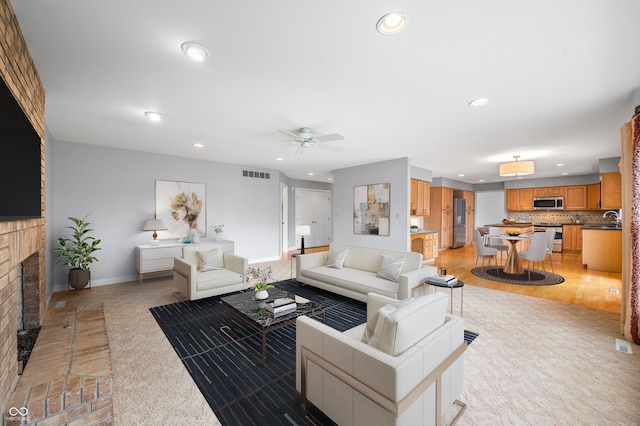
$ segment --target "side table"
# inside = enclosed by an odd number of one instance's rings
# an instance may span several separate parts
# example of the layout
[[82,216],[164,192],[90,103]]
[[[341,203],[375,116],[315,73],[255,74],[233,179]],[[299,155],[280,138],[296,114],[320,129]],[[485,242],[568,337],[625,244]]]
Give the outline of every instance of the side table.
[[424,282],[435,287],[446,288],[451,288],[450,303],[450,313],[453,314],[453,288],[461,288],[461,295],[460,316],[463,317],[463,293],[464,281],[458,280],[452,287],[446,284],[430,281],[428,277]]

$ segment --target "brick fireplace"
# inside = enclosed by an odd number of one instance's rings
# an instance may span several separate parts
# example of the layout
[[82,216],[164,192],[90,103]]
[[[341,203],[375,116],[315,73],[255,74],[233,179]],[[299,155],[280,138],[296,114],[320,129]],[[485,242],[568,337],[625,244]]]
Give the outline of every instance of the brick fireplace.
[[46,304],[45,236],[44,147],[44,89],[25,43],[12,7],[8,0],[0,0],[0,75],[40,137],[41,165],[41,218],[7,221],[0,221],[0,413],[5,411],[10,395],[18,380],[17,342],[16,333],[18,329],[18,300],[19,270],[23,271],[21,280],[29,282],[23,292],[25,302],[23,310],[24,320],[27,327],[40,325],[45,314]]

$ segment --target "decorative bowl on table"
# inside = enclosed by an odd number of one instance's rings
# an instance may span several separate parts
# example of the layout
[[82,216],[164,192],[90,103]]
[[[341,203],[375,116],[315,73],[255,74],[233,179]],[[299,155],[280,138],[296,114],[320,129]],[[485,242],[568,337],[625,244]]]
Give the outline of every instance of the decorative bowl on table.
[[519,236],[521,233],[521,231],[517,230],[508,230],[504,233],[510,236]]

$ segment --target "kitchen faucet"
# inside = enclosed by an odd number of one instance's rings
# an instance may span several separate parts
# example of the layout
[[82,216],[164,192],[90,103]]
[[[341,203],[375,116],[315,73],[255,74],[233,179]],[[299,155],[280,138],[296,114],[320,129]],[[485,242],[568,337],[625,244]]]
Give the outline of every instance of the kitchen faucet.
[[614,221],[617,227],[618,226],[620,225],[620,215],[618,211],[610,210],[608,211],[607,211],[603,214],[603,218],[607,218],[607,215],[611,213],[614,215]]

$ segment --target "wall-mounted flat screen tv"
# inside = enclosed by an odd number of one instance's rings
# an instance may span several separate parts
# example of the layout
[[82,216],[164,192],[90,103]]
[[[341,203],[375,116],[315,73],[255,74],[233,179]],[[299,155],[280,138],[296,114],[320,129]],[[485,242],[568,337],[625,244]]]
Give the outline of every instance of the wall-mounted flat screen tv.
[[41,159],[40,138],[2,78],[0,78],[0,221],[7,221],[41,217]]

